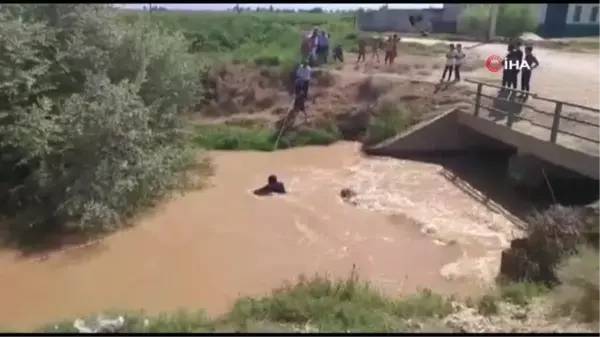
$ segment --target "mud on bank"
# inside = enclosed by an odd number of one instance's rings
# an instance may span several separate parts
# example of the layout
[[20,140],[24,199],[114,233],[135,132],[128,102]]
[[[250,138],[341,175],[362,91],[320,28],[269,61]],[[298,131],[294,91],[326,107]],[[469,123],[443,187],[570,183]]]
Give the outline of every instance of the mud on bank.
[[[307,109],[308,119],[299,113],[292,127],[289,122],[279,148],[306,145],[328,144],[338,140],[358,140],[368,145],[381,141],[418,122],[432,118],[442,112],[465,104],[471,93],[465,88],[458,85],[440,85],[410,78],[417,69],[408,68],[404,74],[392,73],[375,73],[367,74],[350,70],[318,69],[314,71],[314,79],[310,89]],[[207,73],[204,82],[206,88],[203,101],[191,118],[199,130],[195,139],[199,146],[211,149],[243,149],[272,150],[278,130],[283,124],[292,102],[291,74],[290,67],[269,67],[258,68],[241,64],[229,64],[216,67]]]

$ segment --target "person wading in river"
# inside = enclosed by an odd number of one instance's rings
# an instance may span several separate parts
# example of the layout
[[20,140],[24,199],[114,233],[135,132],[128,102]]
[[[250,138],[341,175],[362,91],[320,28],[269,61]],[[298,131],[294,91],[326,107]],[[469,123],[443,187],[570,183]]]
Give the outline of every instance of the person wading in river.
[[257,189],[252,192],[258,196],[267,196],[273,194],[285,194],[286,190],[283,183],[279,181],[275,175],[270,175],[267,180],[267,184],[262,187]]

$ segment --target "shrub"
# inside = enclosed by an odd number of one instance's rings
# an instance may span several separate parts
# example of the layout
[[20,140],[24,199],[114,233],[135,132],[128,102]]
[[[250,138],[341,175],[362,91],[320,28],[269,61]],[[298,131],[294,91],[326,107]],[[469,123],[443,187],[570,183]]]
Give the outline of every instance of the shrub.
[[302,277],[294,284],[288,284],[276,290],[269,296],[260,299],[246,298],[239,299],[226,319],[244,328],[247,320],[269,321],[300,326],[310,325],[320,332],[377,332],[406,331],[406,320],[418,318],[431,318],[438,319],[452,313],[452,305],[450,300],[426,290],[401,298],[393,299],[387,297],[367,282],[361,281],[353,270],[348,278],[341,280],[332,280],[328,278],[317,276],[310,278]]
[[367,125],[366,137],[364,141],[365,146],[373,145],[392,137],[405,130],[416,122],[413,112],[405,106],[399,106],[395,103],[386,101],[383,101],[375,107],[372,117],[368,126]]
[[543,212],[536,212],[528,220],[527,237],[516,239],[511,242],[511,247],[503,252],[500,272],[503,279],[510,281],[544,283],[550,287],[558,282],[555,272],[555,268],[562,258],[573,253],[579,245],[588,242],[587,234],[588,226],[585,221],[583,209],[554,205]]
[[598,251],[586,246],[581,246],[578,250],[578,254],[573,255],[561,263],[557,270],[558,277],[561,283],[552,293],[555,305],[555,308],[558,313],[570,315],[585,322],[598,322],[600,316],[599,307],[600,290],[599,286],[600,272]]
[[498,5],[471,5],[461,12],[458,19],[458,30],[462,33],[469,34],[483,38],[487,37],[489,30],[489,23],[492,6],[498,6],[496,25],[496,35],[511,38],[515,38],[526,32],[535,31],[538,24],[536,18],[535,8],[531,5],[525,4],[502,4]]
[[126,26],[117,22],[114,10],[103,5],[83,4],[20,4],[0,6],[0,66],[0,85],[2,89],[0,103],[0,180],[0,199],[6,202],[3,209],[11,221],[11,233],[20,238],[32,238],[66,229],[100,230],[114,227],[139,208],[184,182],[177,173],[193,164],[180,117],[195,100],[199,73],[198,64],[187,51],[187,43],[181,34],[169,34],[149,23],[139,22]]

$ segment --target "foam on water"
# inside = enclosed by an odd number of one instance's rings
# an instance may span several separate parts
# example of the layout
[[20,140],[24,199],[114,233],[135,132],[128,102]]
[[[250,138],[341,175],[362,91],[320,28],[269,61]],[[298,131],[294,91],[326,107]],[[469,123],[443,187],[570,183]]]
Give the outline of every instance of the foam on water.
[[404,160],[382,158],[372,159],[360,159],[356,165],[348,167],[343,171],[312,170],[307,181],[293,180],[292,185],[294,189],[316,190],[324,184],[336,184],[339,188],[350,187],[358,193],[354,200],[359,208],[392,214],[402,214],[421,224],[421,232],[432,237],[433,241],[438,245],[457,244],[463,248],[463,255],[459,260],[444,266],[439,272],[447,279],[476,278],[485,283],[492,282],[498,270],[502,250],[510,245],[510,240],[521,234],[518,221],[499,205],[490,200],[484,203],[477,199],[485,200],[485,196],[445,170],[440,165]]

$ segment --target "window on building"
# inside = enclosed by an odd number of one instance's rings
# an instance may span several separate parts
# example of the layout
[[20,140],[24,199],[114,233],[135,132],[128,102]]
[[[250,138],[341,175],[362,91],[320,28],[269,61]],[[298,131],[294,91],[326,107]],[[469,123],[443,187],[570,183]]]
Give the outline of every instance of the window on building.
[[582,7],[583,6],[575,6],[574,10],[573,21],[573,22],[578,23],[579,23],[581,19]]
[[592,23],[594,23],[598,21],[599,7],[600,6],[593,6],[591,9],[589,21]]

